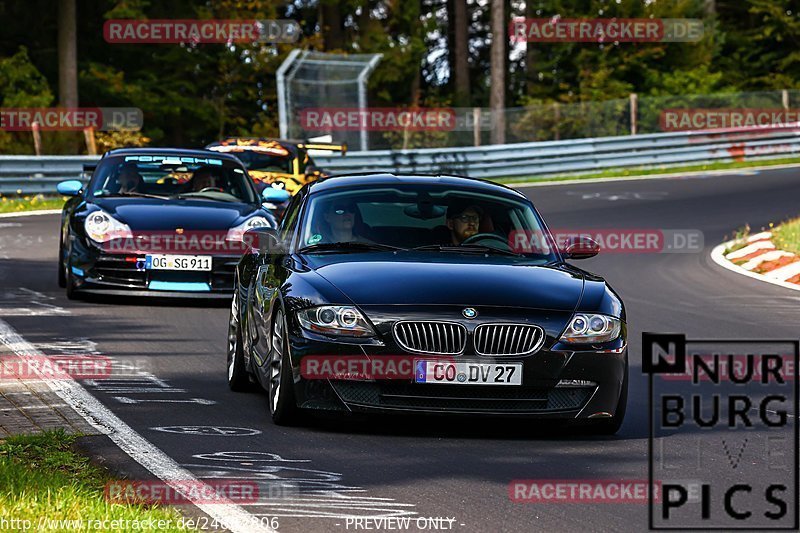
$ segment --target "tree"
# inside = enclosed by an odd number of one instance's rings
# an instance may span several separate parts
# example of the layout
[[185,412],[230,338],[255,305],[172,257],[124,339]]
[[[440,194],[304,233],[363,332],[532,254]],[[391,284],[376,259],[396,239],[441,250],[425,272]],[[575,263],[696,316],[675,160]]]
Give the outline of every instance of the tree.
[[59,0],[58,9],[58,42],[59,84],[59,104],[63,107],[78,107],[78,81],[77,48],[76,5],[76,0]]
[[470,106],[469,55],[468,41],[469,33],[469,22],[467,0],[451,0],[453,4],[452,8],[453,16],[453,44],[454,52],[453,56],[454,60],[453,72],[454,76],[454,101],[457,106]]
[[491,72],[490,107],[492,111],[493,120],[491,134],[491,142],[497,144],[505,143],[505,74],[507,58],[506,54],[507,28],[504,13],[504,0],[491,0],[491,27],[492,31],[491,50]]

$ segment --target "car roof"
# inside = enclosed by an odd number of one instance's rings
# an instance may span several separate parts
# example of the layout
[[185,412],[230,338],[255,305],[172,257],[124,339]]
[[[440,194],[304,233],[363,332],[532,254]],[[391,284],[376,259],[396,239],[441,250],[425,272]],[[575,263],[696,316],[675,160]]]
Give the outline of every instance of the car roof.
[[434,175],[410,173],[372,173],[353,173],[330,176],[318,180],[308,185],[310,193],[319,193],[329,190],[349,188],[361,188],[366,186],[408,184],[439,184],[449,186],[458,189],[467,189],[489,193],[525,198],[524,194],[504,185],[476,178],[453,175],[438,174]]
[[301,150],[298,145],[307,141],[260,137],[226,137],[226,138],[207,144],[205,148],[208,149],[214,147],[230,145],[236,146],[235,142],[242,141],[252,141],[260,143],[274,143],[289,151],[291,156],[296,157]]
[[213,154],[213,157],[230,161],[235,162],[241,165],[241,163],[235,156],[224,153],[212,152],[205,150],[174,148],[158,148],[149,147],[145,148],[122,148],[110,150],[103,155],[103,157],[134,155],[163,155],[208,158]]

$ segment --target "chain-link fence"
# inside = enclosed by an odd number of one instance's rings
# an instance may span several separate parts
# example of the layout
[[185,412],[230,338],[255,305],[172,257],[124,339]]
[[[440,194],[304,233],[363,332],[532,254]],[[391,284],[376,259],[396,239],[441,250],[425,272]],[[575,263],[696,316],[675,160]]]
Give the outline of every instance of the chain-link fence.
[[[504,110],[506,143],[511,143],[616,136],[662,132],[744,127],[765,127],[764,123],[753,124],[746,121],[762,112],[772,112],[771,124],[775,123],[774,117],[795,122],[798,111],[791,106],[800,106],[800,91],[724,93],[701,95],[646,96],[632,95],[628,98],[594,102],[561,103],[549,102]],[[297,115],[293,120],[292,132],[298,137],[330,134],[335,142],[351,141],[351,149],[359,150],[358,138],[366,134],[369,150],[474,146],[491,144],[491,130],[498,121],[492,120],[493,114],[488,108],[445,108],[414,110],[406,109],[368,108],[339,117],[333,116],[344,107],[334,98],[325,106],[314,105],[316,111],[332,111],[326,123],[329,127],[318,130],[304,130],[301,123],[302,101],[296,103]],[[429,120],[431,116],[442,118],[445,114],[449,120]],[[336,124],[349,123],[344,129],[337,129]],[[356,125],[364,126],[364,131],[359,131]]]

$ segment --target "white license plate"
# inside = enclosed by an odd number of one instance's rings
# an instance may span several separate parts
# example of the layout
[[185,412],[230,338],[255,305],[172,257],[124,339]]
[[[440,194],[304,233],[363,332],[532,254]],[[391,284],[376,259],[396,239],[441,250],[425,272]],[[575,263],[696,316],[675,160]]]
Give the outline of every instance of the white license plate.
[[212,270],[212,257],[210,256],[169,255],[163,254],[146,255],[145,269],[150,270],[169,270],[192,271],[208,271]]
[[490,363],[437,361],[429,360],[416,360],[415,365],[415,382],[420,383],[436,383],[474,385],[522,385],[522,363]]

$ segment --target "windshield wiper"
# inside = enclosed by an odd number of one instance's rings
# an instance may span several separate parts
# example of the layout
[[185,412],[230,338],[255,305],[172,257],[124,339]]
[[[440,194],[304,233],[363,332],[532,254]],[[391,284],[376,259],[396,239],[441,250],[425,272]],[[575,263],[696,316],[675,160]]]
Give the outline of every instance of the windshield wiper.
[[322,243],[306,246],[297,251],[301,253],[324,251],[343,251],[364,250],[387,251],[405,250],[403,248],[382,244],[357,241],[342,241],[344,242]]
[[133,191],[126,192],[118,192],[106,195],[101,196],[108,197],[123,196],[139,197],[159,199],[164,199],[168,198],[165,196],[150,194]]
[[[185,199],[204,199],[216,201],[231,202],[236,202],[240,201],[238,198],[233,200],[227,198],[216,196],[211,196],[204,193],[194,192],[196,193],[180,193],[169,196],[170,199],[184,200]],[[223,193],[230,196],[234,196],[227,193]]]
[[431,245],[425,245],[409,249],[413,251],[436,251],[462,253],[484,253],[519,257],[523,257],[524,255],[509,250],[505,250],[488,246],[478,245],[446,245],[435,244]]

